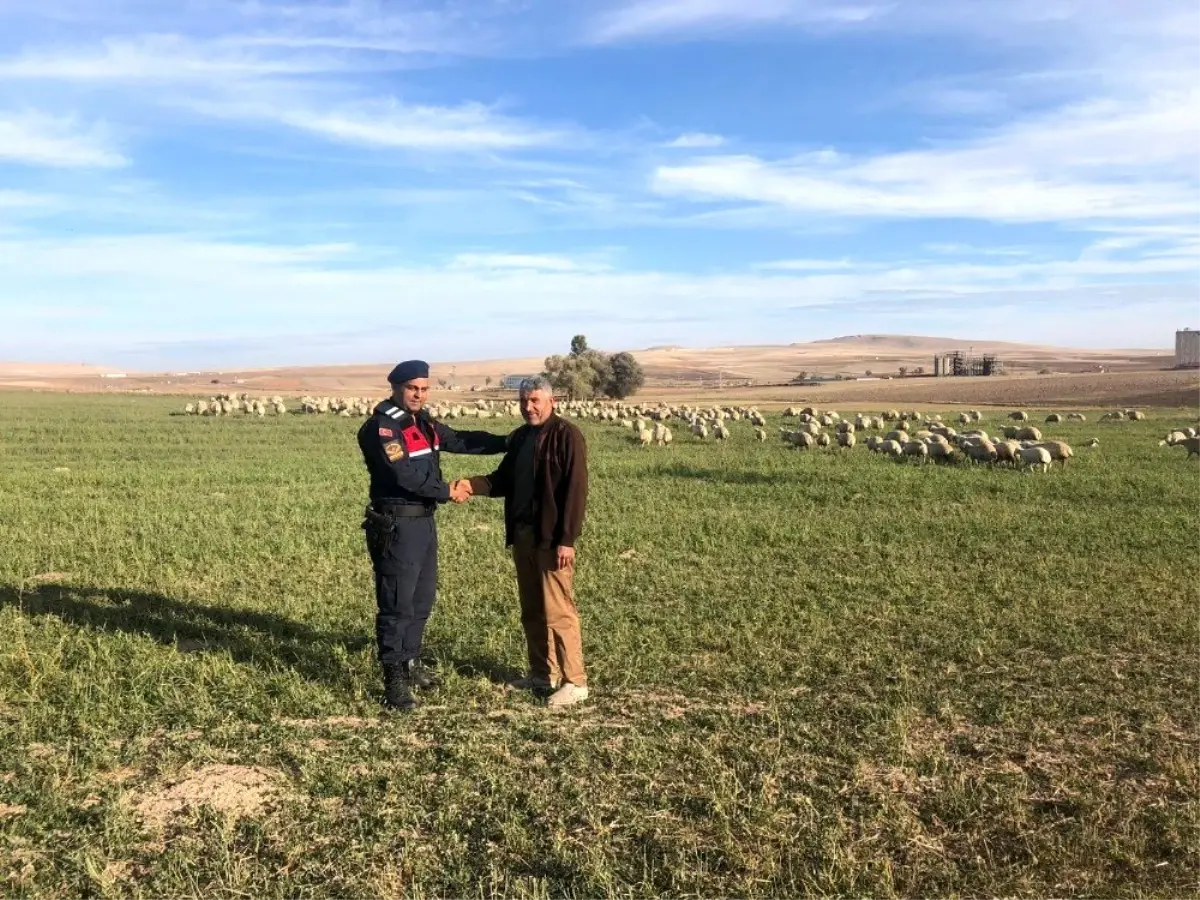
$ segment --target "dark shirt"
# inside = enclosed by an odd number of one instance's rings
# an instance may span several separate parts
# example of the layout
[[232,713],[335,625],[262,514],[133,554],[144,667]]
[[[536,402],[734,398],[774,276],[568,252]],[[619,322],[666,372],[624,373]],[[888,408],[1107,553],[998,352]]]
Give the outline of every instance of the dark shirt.
[[482,482],[479,489],[491,496],[505,498],[505,522],[506,544],[513,544],[517,524],[514,518],[514,498],[517,458],[522,443],[528,436],[534,455],[534,520],[539,546],[546,548],[559,546],[574,547],[583,529],[588,491],[587,446],[583,435],[578,427],[554,414],[534,437],[531,426],[522,426],[512,435],[512,442],[497,470],[484,478],[471,480]]
[[370,476],[370,499],[374,502],[383,502],[428,505],[448,502],[449,488],[441,472],[440,453],[495,454],[505,452],[506,436],[480,431],[457,431],[433,419],[423,410],[414,415],[398,407],[389,400],[383,400],[357,432],[358,444]]
[[535,427],[531,426],[526,429],[514,453],[512,491],[512,521],[518,525],[534,525],[536,521],[536,448],[538,437],[541,432],[541,426]]

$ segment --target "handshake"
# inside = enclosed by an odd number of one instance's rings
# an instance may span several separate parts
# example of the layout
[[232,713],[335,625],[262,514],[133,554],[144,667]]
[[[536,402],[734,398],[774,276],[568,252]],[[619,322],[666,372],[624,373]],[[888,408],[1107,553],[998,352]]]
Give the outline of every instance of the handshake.
[[470,499],[473,494],[472,486],[469,479],[459,479],[454,481],[449,485],[450,491],[450,500],[456,503],[464,503]]

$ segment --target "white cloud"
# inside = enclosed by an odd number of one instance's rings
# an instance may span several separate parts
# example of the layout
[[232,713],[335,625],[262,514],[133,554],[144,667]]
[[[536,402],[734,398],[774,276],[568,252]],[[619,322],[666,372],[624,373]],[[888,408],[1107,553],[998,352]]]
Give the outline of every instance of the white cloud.
[[609,268],[606,264],[591,260],[580,260],[558,255],[507,254],[493,253],[463,253],[455,256],[451,263],[451,268],[460,268],[482,270],[510,270],[514,269],[550,272],[578,272],[599,271]]
[[15,162],[29,165],[64,168],[112,168],[124,166],[129,161],[115,150],[103,127],[81,128],[74,119],[56,117],[30,112],[7,114],[0,112],[0,162]]
[[356,104],[326,111],[258,109],[259,113],[266,116],[274,115],[283,124],[339,142],[371,147],[453,150],[491,149],[498,150],[550,145],[565,139],[564,132],[539,128],[521,120],[498,115],[482,104],[466,104],[456,107],[408,106],[392,99]]
[[608,43],[662,35],[710,33],[737,26],[759,26],[776,23],[810,26],[824,26],[861,22],[877,14],[882,7],[867,3],[844,2],[840,0],[637,0],[600,15],[592,22],[590,39],[597,43]]
[[694,149],[719,147],[726,143],[725,138],[719,135],[700,132],[687,132],[665,145],[672,148],[685,148]]
[[1080,222],[1089,220],[1194,217],[1200,210],[1196,161],[1200,156],[1200,89],[1189,86],[1127,101],[1113,99],[1090,101],[1010,124],[978,138],[934,149],[889,153],[855,159],[827,151],[776,162],[749,156],[708,157],[685,164],[660,166],[653,174],[652,187],[659,194],[712,200],[768,204],[811,213],[888,218],[962,218],[1012,222]]

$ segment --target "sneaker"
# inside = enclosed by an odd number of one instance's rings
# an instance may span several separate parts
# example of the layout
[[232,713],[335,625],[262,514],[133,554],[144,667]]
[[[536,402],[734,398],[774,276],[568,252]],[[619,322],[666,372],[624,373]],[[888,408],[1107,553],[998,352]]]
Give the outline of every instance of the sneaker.
[[528,691],[544,693],[549,693],[555,690],[558,686],[557,680],[552,680],[546,677],[529,675],[509,683],[510,687],[516,690]]
[[571,705],[586,700],[589,694],[588,687],[575,685],[567,681],[553,694],[549,698],[547,702],[549,706],[558,707]]

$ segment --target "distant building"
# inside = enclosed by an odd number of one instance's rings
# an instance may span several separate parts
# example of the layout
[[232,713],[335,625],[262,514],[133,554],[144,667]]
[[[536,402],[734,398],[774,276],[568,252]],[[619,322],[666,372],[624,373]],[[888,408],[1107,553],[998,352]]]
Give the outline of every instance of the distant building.
[[1176,332],[1175,347],[1175,368],[1200,368],[1200,331],[1185,328]]
[[980,357],[969,356],[960,351],[954,351],[950,353],[935,355],[933,359],[933,374],[938,377],[951,376],[990,376],[1000,373],[1001,363],[994,355],[984,355]]
[[529,378],[538,377],[530,374],[524,374],[522,375],[507,375],[500,381],[500,388],[518,390],[523,381]]

